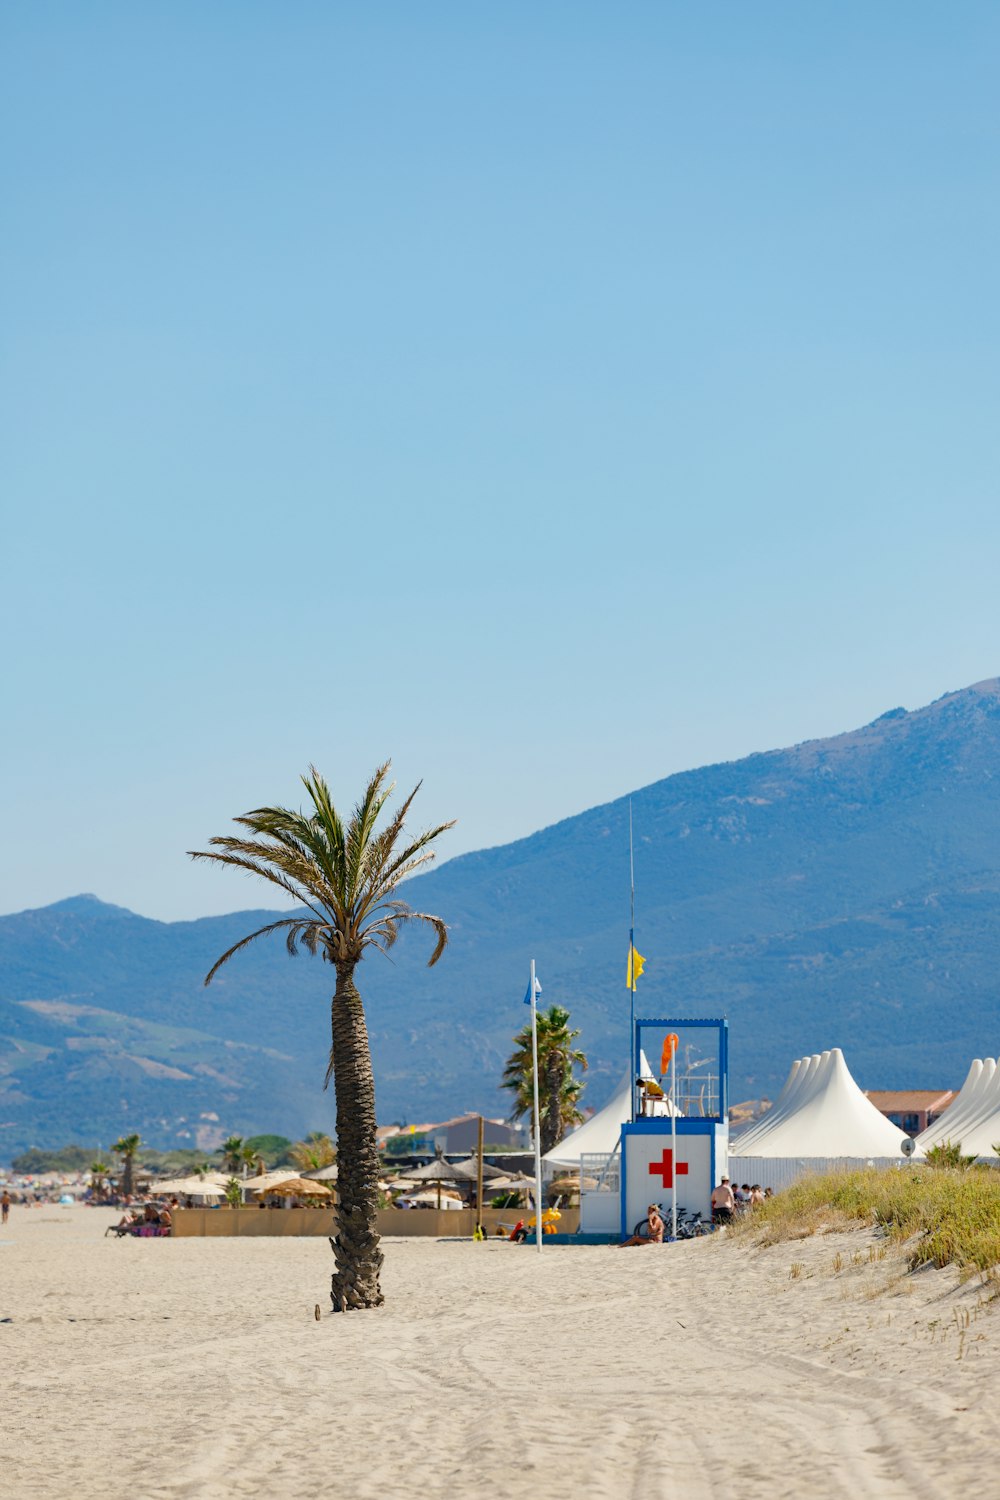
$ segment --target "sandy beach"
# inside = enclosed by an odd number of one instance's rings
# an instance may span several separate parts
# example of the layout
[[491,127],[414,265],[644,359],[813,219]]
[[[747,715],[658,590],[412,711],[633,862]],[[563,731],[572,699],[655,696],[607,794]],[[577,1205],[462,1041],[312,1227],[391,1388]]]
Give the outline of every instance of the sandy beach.
[[976,1279],[962,1287],[951,1270],[901,1277],[902,1263],[865,1232],[838,1233],[759,1251],[714,1238],[661,1248],[516,1247],[505,1243],[386,1241],[385,1309],[337,1318],[327,1312],[331,1254],[322,1239],[117,1241],[102,1236],[113,1215],[81,1208],[15,1209],[0,1239],[0,1293],[4,1493],[20,1497],[279,1497],[420,1495],[777,1497],[836,1496],[928,1497],[981,1485],[994,1463],[1000,1308]]

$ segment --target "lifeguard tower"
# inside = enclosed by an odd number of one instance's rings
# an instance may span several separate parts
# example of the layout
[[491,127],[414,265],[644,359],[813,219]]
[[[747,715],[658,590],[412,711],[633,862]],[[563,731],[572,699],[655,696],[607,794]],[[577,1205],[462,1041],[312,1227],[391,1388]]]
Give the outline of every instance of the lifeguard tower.
[[631,1120],[622,1125],[620,1152],[621,1233],[624,1239],[646,1215],[649,1203],[660,1203],[669,1228],[674,1192],[677,1206],[710,1217],[712,1190],[728,1167],[728,1022],[724,1019],[635,1019],[633,1036]]

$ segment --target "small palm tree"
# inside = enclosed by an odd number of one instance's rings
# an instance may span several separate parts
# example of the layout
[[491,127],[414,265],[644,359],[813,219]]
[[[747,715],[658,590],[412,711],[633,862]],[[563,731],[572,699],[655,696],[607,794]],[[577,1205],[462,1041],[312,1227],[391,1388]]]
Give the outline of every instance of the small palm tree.
[[[584,1119],[576,1104],[585,1084],[573,1075],[574,1065],[586,1070],[589,1064],[583,1052],[572,1048],[572,1042],[581,1033],[569,1029],[569,1011],[555,1004],[547,1010],[537,1012],[537,1032],[541,1149],[543,1154],[554,1147],[569,1129]],[[504,1070],[502,1086],[515,1094],[515,1100],[510,1117],[512,1122],[534,1113],[534,1075],[532,1030],[529,1022],[514,1038],[515,1048]]]
[[90,1164],[91,1180],[91,1190],[97,1198],[103,1196],[110,1171],[110,1166],[102,1160],[97,1160]]
[[132,1196],[134,1192],[133,1178],[134,1164],[135,1157],[141,1143],[141,1137],[134,1133],[122,1137],[117,1141],[113,1143],[111,1148],[114,1153],[122,1157],[123,1169],[121,1188],[123,1195]]
[[241,1182],[237,1178],[231,1177],[224,1185],[223,1191],[228,1205],[232,1208],[236,1208],[240,1207],[242,1203],[243,1191]]
[[301,1171],[317,1170],[333,1163],[336,1158],[335,1148],[329,1136],[318,1132],[313,1132],[302,1141],[292,1144],[288,1153],[295,1166]]
[[248,832],[242,837],[212,837],[210,851],[191,851],[192,857],[238,868],[274,883],[303,908],[248,935],[222,955],[206,976],[206,984],[235,953],[265,935],[284,930],[288,951],[294,955],[300,942],[336,967],[336,984],[331,1006],[331,1047],[325,1082],[334,1077],[338,1165],[338,1232],[332,1243],[336,1264],[330,1291],[335,1311],[382,1305],[379,1277],[382,1261],[377,1228],[379,1161],[377,1149],[374,1082],[363,1002],[354,981],[355,969],[369,947],[385,952],[395,944],[401,925],[414,920],[430,924],[438,938],[428,963],[436,964],[447,943],[447,928],[439,917],[413,910],[395,894],[400,884],[435,856],[429,847],[452,823],[436,826],[406,844],[405,822],[419,785],[379,830],[378,822],[392,791],[388,762],[377,769],[346,823],[333,803],[328,786],[314,767],[302,780],[311,806],[306,812],[277,807],[260,808],[234,820]]

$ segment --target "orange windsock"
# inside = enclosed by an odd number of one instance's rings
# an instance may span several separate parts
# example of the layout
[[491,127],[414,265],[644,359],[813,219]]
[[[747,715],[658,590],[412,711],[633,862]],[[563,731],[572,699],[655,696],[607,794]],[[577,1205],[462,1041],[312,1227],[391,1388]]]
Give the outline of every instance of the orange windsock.
[[664,1040],[661,1056],[661,1077],[668,1072],[671,1060],[674,1056],[679,1043],[679,1036],[674,1033],[668,1033]]

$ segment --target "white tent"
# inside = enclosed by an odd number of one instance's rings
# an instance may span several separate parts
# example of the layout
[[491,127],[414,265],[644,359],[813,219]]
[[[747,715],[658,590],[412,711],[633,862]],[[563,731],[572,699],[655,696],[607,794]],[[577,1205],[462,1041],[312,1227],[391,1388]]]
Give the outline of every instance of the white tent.
[[1000,1141],[1000,1059],[973,1060],[961,1091],[944,1112],[917,1139],[918,1147],[923,1151],[946,1142],[960,1147],[963,1155],[994,1158],[993,1146]]
[[755,1142],[793,1114],[799,1102],[807,1096],[823,1059],[830,1056],[826,1053],[798,1059],[793,1062],[781,1092],[771,1109],[730,1143],[732,1150],[752,1154]]
[[995,1070],[995,1062],[989,1059],[985,1061],[977,1058],[971,1064],[967,1076],[959,1093],[944,1112],[918,1137],[923,1149],[946,1142],[956,1143],[960,1142],[966,1130],[981,1114],[984,1091],[989,1085],[990,1072]]
[[853,1080],[839,1047],[795,1062],[773,1108],[745,1132],[731,1141],[730,1153],[733,1157],[800,1158],[902,1158],[903,1132],[880,1113]]
[[[613,1096],[603,1108],[583,1124],[570,1133],[543,1157],[543,1161],[554,1168],[578,1168],[582,1154],[611,1155],[619,1145],[622,1125],[631,1119],[631,1074],[627,1073]],[[645,1055],[640,1053],[640,1077],[655,1078]],[[653,1113],[662,1116],[670,1114],[669,1100],[656,1100]]]

